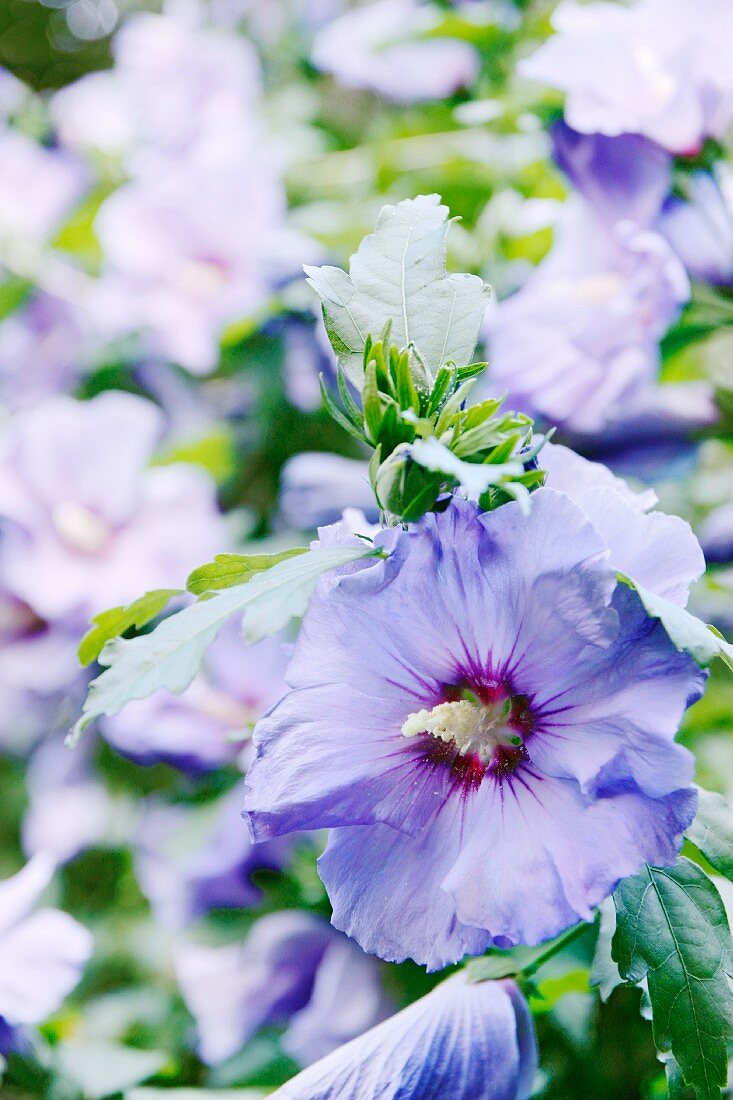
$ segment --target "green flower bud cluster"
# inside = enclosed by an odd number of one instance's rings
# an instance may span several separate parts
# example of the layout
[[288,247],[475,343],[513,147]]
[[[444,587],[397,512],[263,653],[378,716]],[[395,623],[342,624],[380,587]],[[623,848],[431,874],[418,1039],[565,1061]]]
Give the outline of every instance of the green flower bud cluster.
[[533,421],[526,415],[501,409],[503,399],[488,399],[469,406],[467,398],[487,364],[442,365],[433,381],[413,345],[401,349],[390,343],[389,327],[378,341],[366,338],[363,359],[364,376],[360,395],[355,396],[340,366],[336,374],[341,405],[333,397],[320,379],[324,403],[331,416],[353,436],[374,450],[370,466],[371,483],[384,517],[394,522],[409,522],[446,504],[452,492],[460,491],[476,500],[485,511],[514,498],[526,503],[529,492],[543,482],[544,475],[535,461],[545,437],[533,437]]

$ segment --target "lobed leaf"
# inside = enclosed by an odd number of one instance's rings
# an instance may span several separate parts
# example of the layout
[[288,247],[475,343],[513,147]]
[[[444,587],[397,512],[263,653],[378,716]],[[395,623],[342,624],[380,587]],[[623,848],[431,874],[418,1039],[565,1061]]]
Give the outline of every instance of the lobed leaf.
[[733,1000],[729,983],[732,966],[731,938],[725,909],[715,886],[701,868],[683,858],[672,868],[645,867],[641,874],[623,880],[614,895],[618,921],[613,939],[613,956],[625,981],[647,982],[655,1042],[660,1052],[670,1052],[679,1065],[684,1081],[694,1089],[697,1100],[716,1100],[727,1080],[727,1041],[733,1034]]
[[285,550],[275,554],[244,555],[229,553],[218,554],[213,562],[197,567],[189,576],[187,582],[188,591],[198,596],[208,592],[221,590],[245,583],[254,575],[269,569],[280,562],[307,552],[305,546]]
[[111,640],[132,629],[140,629],[146,625],[160,613],[172,597],[182,594],[180,589],[155,589],[145,594],[127,606],[119,606],[103,611],[93,618],[91,627],[84,635],[78,647],[78,658],[83,667],[97,660],[105,645]]
[[391,322],[391,342],[403,349],[411,344],[430,375],[429,382],[447,362],[469,363],[473,353],[490,290],[477,275],[447,275],[445,241],[449,225],[447,209],[436,195],[427,195],[381,208],[374,233],[364,238],[350,262],[349,274],[335,267],[304,267],[309,283],[321,297],[327,333],[347,378],[360,389],[364,378],[363,353],[368,334],[382,331]]
[[115,638],[106,644],[100,655],[100,662],[109,667],[90,684],[81,716],[69,737],[71,745],[91,722],[102,715],[114,715],[131,700],[147,697],[162,688],[178,694],[186,689],[200,668],[204,655],[226,621],[236,614],[242,614],[242,628],[246,641],[253,642],[278,631],[292,618],[303,614],[315,585],[322,574],[341,565],[381,553],[368,545],[344,545],[333,547],[316,547],[297,556],[279,562],[265,571],[254,574],[247,582],[217,593],[184,609],[164,620],[149,634],[131,639]]

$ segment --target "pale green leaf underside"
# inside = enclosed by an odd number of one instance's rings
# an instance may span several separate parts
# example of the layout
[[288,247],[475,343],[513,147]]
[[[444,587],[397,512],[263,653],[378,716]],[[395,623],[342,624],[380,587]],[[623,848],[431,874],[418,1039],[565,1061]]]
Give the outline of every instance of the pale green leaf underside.
[[399,347],[414,345],[432,378],[445,363],[467,364],[471,362],[490,289],[477,275],[447,274],[445,241],[449,223],[448,210],[437,195],[427,195],[381,208],[375,232],[364,239],[350,261],[350,274],[332,266],[304,268],[309,282],[321,298],[326,326],[332,345],[348,378],[359,388],[363,379],[363,348],[368,334],[377,339],[388,323],[392,323],[390,341]]
[[590,984],[598,989],[602,1001],[607,1001],[614,989],[623,982],[618,966],[612,955],[612,943],[616,928],[616,912],[613,900],[609,897],[599,906],[599,924],[598,935],[590,975]]
[[721,659],[733,670],[733,646],[714,629],[678,605],[644,588],[632,579],[620,574],[620,579],[636,590],[649,616],[660,620],[670,639],[678,650],[688,652],[701,667],[708,667],[715,658]]
[[618,917],[612,952],[624,980],[647,983],[652,1010],[655,1042],[660,1052],[670,1051],[679,1065],[686,1083],[693,1087],[698,1100],[717,1100],[727,1077],[727,1039],[732,1035],[733,1011],[728,975],[731,970],[731,939],[724,906],[713,883],[698,866],[682,858],[674,868],[647,868],[640,874],[624,880],[613,894]]
[[698,812],[686,835],[704,855],[712,866],[722,875],[733,881],[733,813],[726,799],[717,793],[698,788]]
[[204,599],[163,620],[151,633],[131,639],[117,638],[107,643],[100,655],[100,662],[108,667],[90,686],[82,715],[71,735],[72,743],[97,716],[114,714],[132,700],[146,697],[161,689],[180,694],[189,685],[199,669],[205,653],[226,621],[234,615],[241,614],[244,637],[250,643],[281,630],[291,618],[302,615],[319,577],[325,572],[376,553],[370,545],[325,547],[316,547],[296,557],[282,561],[266,571],[257,573],[247,582]]

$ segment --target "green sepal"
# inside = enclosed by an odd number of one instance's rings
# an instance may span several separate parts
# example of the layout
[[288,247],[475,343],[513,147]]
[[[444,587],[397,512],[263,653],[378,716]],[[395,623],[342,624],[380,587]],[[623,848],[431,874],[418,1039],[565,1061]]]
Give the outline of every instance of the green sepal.
[[362,442],[367,443],[368,441],[363,431],[355,427],[334,401],[329,392],[325,384],[323,374],[319,374],[319,381],[322,399],[326,409],[329,414],[339,426],[343,428],[348,434]]

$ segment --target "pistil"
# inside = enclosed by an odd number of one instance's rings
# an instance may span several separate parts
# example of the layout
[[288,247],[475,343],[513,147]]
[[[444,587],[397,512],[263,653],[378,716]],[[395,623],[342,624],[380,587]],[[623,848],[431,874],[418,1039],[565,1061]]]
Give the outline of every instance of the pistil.
[[504,756],[504,750],[521,747],[523,741],[511,723],[512,703],[510,697],[492,704],[485,704],[464,699],[441,703],[429,710],[422,709],[409,715],[402,727],[402,734],[407,737],[428,734],[445,742],[454,744],[459,754],[465,756],[474,755],[485,766],[489,765],[497,754]]

